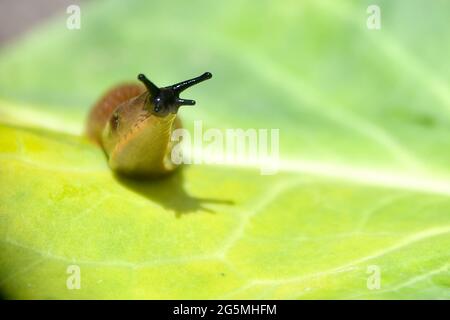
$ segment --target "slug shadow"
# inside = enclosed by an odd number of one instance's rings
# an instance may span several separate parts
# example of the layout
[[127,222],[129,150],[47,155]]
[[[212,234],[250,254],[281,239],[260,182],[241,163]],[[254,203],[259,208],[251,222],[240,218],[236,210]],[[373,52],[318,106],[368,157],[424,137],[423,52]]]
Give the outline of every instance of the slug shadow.
[[150,200],[162,206],[168,210],[175,211],[176,217],[180,217],[181,215],[198,211],[205,211],[211,213],[215,213],[215,211],[204,205],[211,204],[233,205],[234,201],[220,199],[196,197],[189,195],[184,186],[183,168],[179,168],[179,169],[165,177],[146,179],[130,177],[117,174],[115,176],[120,183],[129,189],[144,196]]

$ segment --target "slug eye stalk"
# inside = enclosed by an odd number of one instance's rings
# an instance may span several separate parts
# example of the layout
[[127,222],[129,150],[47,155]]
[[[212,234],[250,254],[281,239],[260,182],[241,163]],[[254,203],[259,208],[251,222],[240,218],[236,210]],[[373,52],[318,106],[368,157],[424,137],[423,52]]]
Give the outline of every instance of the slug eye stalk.
[[162,106],[169,107],[175,107],[175,113],[179,107],[185,105],[195,105],[195,100],[185,99],[180,98],[179,94],[188,88],[211,78],[212,78],[212,74],[209,72],[205,72],[205,73],[197,77],[177,83],[173,85],[165,87],[159,88],[152,82],[143,74],[138,74],[138,79],[143,83],[158,106],[160,110]]
[[138,80],[142,82],[145,86],[152,96],[156,97],[160,93],[160,89],[143,74],[139,74],[138,76]]

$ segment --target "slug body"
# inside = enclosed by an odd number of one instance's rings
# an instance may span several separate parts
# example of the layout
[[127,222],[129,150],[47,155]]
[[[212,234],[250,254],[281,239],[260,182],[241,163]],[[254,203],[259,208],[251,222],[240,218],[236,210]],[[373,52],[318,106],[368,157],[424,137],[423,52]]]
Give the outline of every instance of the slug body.
[[198,77],[175,84],[167,87],[159,88],[155,85],[142,74],[137,77],[145,85],[133,84],[125,84],[114,88],[101,98],[93,108],[88,116],[87,133],[88,137],[102,147],[108,158],[109,166],[115,171],[122,174],[136,176],[159,176],[169,173],[177,167],[171,160],[171,153],[173,145],[170,139],[172,131],[182,126],[177,114],[179,107],[185,105],[195,105],[195,101],[178,98],[180,93],[189,87],[212,77],[208,72]]

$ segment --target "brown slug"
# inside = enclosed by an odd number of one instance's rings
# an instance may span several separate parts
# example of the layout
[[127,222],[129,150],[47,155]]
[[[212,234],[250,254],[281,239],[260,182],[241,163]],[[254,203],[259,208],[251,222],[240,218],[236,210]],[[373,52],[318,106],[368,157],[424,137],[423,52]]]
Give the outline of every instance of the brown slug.
[[173,147],[173,143],[170,139],[172,131],[182,126],[177,114],[179,107],[185,105],[195,105],[195,101],[180,98],[179,94],[189,87],[211,78],[213,74],[206,72],[200,76],[170,86],[159,88],[142,74],[138,74],[138,79],[145,85],[135,84],[125,84],[117,86],[106,93],[95,105],[88,116],[87,127],[87,136],[102,147],[108,158],[108,163],[112,170],[121,174],[136,176],[160,176],[171,172],[177,167],[171,160],[171,151]]

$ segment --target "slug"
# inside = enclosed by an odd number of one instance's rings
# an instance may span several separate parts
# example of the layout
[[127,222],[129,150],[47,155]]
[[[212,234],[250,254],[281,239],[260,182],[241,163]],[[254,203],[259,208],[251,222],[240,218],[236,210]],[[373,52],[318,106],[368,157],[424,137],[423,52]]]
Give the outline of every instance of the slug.
[[174,144],[169,140],[174,129],[181,128],[181,122],[177,114],[179,108],[185,105],[190,106],[195,105],[195,100],[181,99],[178,95],[189,87],[211,78],[212,74],[207,72],[198,77],[177,83],[170,86],[159,88],[142,74],[138,74],[138,79],[144,84],[122,84],[108,91],[94,106],[89,114],[86,129],[88,138],[101,146],[107,157],[110,168],[117,173],[130,176],[159,176],[170,173],[178,167],[171,160],[171,152]]

